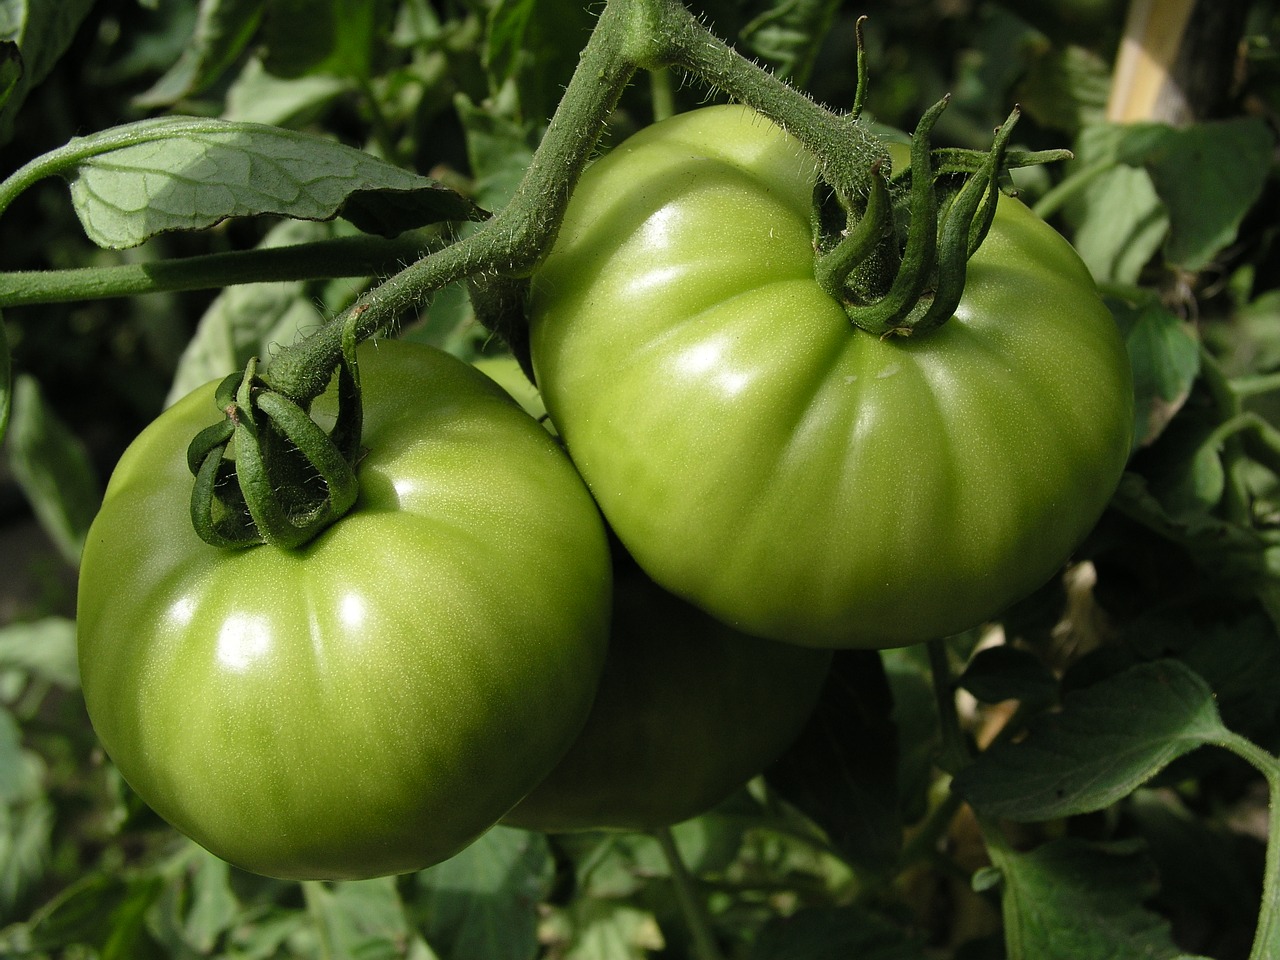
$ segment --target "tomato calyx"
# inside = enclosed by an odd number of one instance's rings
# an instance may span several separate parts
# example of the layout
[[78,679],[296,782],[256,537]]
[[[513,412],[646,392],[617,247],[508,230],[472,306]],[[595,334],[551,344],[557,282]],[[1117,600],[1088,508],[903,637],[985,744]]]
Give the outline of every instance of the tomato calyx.
[[348,332],[338,368],[338,414],[334,426],[327,431],[309,416],[308,404],[274,389],[257,371],[256,357],[243,370],[224,379],[215,392],[215,401],[224,418],[199,433],[188,446],[187,461],[195,480],[191,496],[191,520],[198,535],[209,545],[226,548],[242,548],[265,543],[288,549],[302,546],[352,508],[359,492],[354,468],[359,456],[363,418],[354,334]]
[[984,240],[992,222],[1000,192],[1009,189],[1009,168],[1068,158],[1067,151],[1011,151],[1008,144],[1021,110],[1016,107],[996,132],[989,150],[934,149],[930,143],[933,127],[950,101],[946,96],[923,114],[911,139],[909,166],[898,176],[874,163],[869,171],[866,204],[836,238],[818,237],[815,276],[824,289],[842,304],[853,325],[877,336],[911,336],[924,334],[951,318],[963,294],[967,262]]

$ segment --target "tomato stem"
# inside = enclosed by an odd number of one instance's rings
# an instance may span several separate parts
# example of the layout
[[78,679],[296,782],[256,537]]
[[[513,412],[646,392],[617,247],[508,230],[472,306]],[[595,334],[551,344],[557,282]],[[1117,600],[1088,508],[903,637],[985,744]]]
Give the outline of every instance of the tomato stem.
[[1228,730],[1226,737],[1219,741],[1218,745],[1234,753],[1258,769],[1266,779],[1269,796],[1269,829],[1266,850],[1261,907],[1249,960],[1264,960],[1280,955],[1280,760],[1248,739]]
[[670,828],[664,827],[652,832],[659,845],[670,870],[677,900],[694,942],[695,957],[699,960],[723,960],[723,956],[715,940],[709,917],[693,876],[684,862]]

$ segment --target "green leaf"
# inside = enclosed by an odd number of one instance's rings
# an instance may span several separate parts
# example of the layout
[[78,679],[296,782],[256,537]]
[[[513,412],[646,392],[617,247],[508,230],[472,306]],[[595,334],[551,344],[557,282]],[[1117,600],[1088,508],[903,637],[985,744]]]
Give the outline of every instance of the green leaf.
[[[273,214],[317,221],[342,216],[363,230],[390,235],[430,223],[478,218],[479,213],[471,202],[433,180],[395,167],[366,153],[328,139],[265,125],[185,117],[166,117],[114,128],[94,137],[73,140],[66,149],[78,158],[69,176],[73,201],[86,234],[103,248],[129,248],[165,231],[204,229],[231,217]],[[94,139],[106,141],[101,151],[95,149]]]
[[416,875],[420,894],[416,902],[424,909],[423,930],[427,940],[448,960],[465,960],[482,957],[486,960],[528,960],[537,954],[538,904],[547,896],[553,876],[553,865],[544,836],[497,825],[455,857]]
[[93,5],[94,0],[0,0],[0,40],[16,44],[20,58],[15,58],[12,47],[6,48],[0,73],[0,89],[8,89],[0,109],[0,142],[12,137],[14,118],[32,89],[42,82],[69,46],[80,24]]
[[79,688],[75,622],[62,617],[49,617],[36,621],[11,624],[0,629],[0,670],[16,670],[64,689],[73,690]]
[[[243,368],[251,357],[269,357],[273,345],[289,345],[300,339],[306,330],[320,325],[325,320],[306,282],[294,282],[237,285],[225,288],[204,312],[190,341],[180,359],[166,401],[170,405],[204,383]],[[280,247],[322,238],[330,233],[325,225],[306,222],[287,221],[273,227],[260,244],[260,248]]]
[[952,787],[984,815],[1026,821],[1046,820],[1102,809],[1123,798],[1178,757],[1226,735],[1209,686],[1189,668],[1174,659],[1141,664],[1066,697],[1061,712],[1037,717],[1023,741],[997,743],[957,776]]
[[375,57],[383,49],[394,24],[393,7],[389,0],[268,0],[262,36],[266,50],[266,67],[272,74],[289,79],[310,75],[326,74],[363,81],[371,77],[376,69]]
[[0,441],[3,441],[8,429],[12,407],[12,395],[13,391],[11,354],[8,344],[8,339],[3,317],[0,315]]
[[0,41],[0,116],[3,116],[7,104],[17,90],[21,81],[23,73],[23,63],[21,51],[19,45],[11,40]]
[[87,532],[101,501],[101,487],[84,445],[46,404],[37,382],[24,374],[15,380],[12,418],[8,440],[8,457],[13,474],[45,531],[68,562],[77,566]]
[[368,880],[336,883],[330,886],[317,882],[308,882],[303,884],[310,912],[320,925],[322,956],[357,957],[363,960],[399,960],[403,955],[402,948],[411,933],[394,877],[386,877]]
[[567,960],[650,960],[653,951],[663,949],[664,943],[661,932],[652,914],[635,906],[623,902],[589,899],[574,899],[567,912],[572,931],[567,949],[555,955]]
[[255,58],[248,61],[228,88],[222,118],[231,121],[298,127],[300,121],[313,116],[325,105],[349,89],[349,81],[330,75],[309,75],[295,79],[281,79],[267,72],[260,59]]
[[916,960],[923,960],[927,955],[922,945],[891,921],[859,907],[824,907],[803,910],[789,917],[770,921],[761,931],[749,956],[749,960]]
[[496,87],[513,80],[518,90],[522,117],[526,120],[541,124],[550,118],[577,64],[579,52],[586,42],[593,22],[587,5],[577,0],[499,0],[490,11],[485,56]]
[[125,877],[104,872],[94,872],[65,888],[33,917],[29,924],[32,947],[35,951],[54,952],[69,946],[83,945],[97,948],[101,960],[142,960],[156,955],[154,945],[145,928],[145,913],[156,901],[163,889],[163,879],[154,873]]
[[257,30],[266,0],[200,0],[194,31],[177,62],[148,90],[135,98],[135,104],[145,108],[170,106],[187,97],[205,90],[218,79],[243,51]]
[[1102,845],[1070,839],[1052,841],[1023,854],[992,844],[989,849],[1002,878],[1002,904],[1008,960],[1174,960],[1182,955],[1172,941],[1168,921],[1141,906],[1156,890],[1156,873],[1138,843]]
[[996,703],[1007,700],[1017,700],[1030,704],[1041,704],[1049,702],[1057,695],[1058,683],[1052,672],[1039,657],[1024,649],[1004,644],[979,651],[969,662],[959,680],[959,685],[981,702]]
[[479,108],[461,94],[455,100],[455,106],[465,131],[469,163],[475,182],[476,201],[487,209],[496,210],[504,206],[521,180],[533,156],[534,138],[531,125],[519,123],[509,118]]
[[829,34],[840,5],[839,0],[784,0],[752,20],[741,31],[743,42],[750,52],[767,61],[779,76],[790,79],[802,88],[806,85],[823,42]]
[[1197,124],[1182,128],[1163,128],[1145,160],[1157,192],[1170,214],[1170,233],[1164,254],[1169,262],[1190,271],[1201,270],[1235,240],[1242,220],[1258,200],[1271,169],[1274,138],[1265,120],[1255,117],[1240,117],[1229,120]]
[[1184,404],[1200,371],[1201,358],[1199,342],[1191,327],[1176,316],[1153,297],[1136,304],[1112,298],[1107,303],[1124,337],[1134,376],[1135,406],[1134,447],[1151,445]]
[[12,909],[31,885],[42,877],[50,856],[50,844],[54,822],[54,810],[44,791],[45,765],[38,755],[21,747],[21,731],[9,711],[0,706],[0,924],[4,923]]
[[766,779],[774,791],[822,827],[840,853],[855,864],[875,870],[891,868],[900,850],[902,827],[898,796],[898,733],[891,717],[893,703],[883,665],[877,651],[837,651],[818,705],[812,717],[788,752],[766,772]]
[[1074,246],[1098,282],[1130,284],[1137,282],[1142,270],[1157,252],[1167,236],[1169,225],[1168,216],[1146,170],[1117,166],[1096,177],[1068,207],[1068,213],[1076,226],[1073,238]]
[[1083,46],[1046,43],[1033,49],[1033,59],[1016,91],[1016,99],[1027,115],[1043,126],[1075,132],[1088,125],[1100,122],[1103,118],[1111,84],[1111,64],[1096,52]]

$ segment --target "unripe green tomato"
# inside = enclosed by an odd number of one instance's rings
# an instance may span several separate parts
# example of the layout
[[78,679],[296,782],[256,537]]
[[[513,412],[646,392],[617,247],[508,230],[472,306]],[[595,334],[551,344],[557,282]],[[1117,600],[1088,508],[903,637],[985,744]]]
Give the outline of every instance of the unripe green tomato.
[[220,416],[208,384],[166,411],[139,436],[120,460],[88,537],[79,584],[79,660],[86,705],[101,742],[131,787],[166,820],[217,855],[251,871],[286,878],[357,878],[419,870],[454,854],[493,824],[548,773],[577,736],[593,702],[606,648],[611,596],[610,554],[599,513],[566,456],[545,431],[488,379],[441,351],[389,340],[360,349],[365,414],[358,500],[353,510],[297,551],[265,546],[230,551],[208,546],[192,531],[188,503],[193,482],[184,455],[191,437]]
[[655,582],[744,632],[810,646],[879,648],[913,643],[974,627],[1051,579],[1093,527],[1114,491],[1130,451],[1133,391],[1126,349],[1086,267],[1064,239],[1014,198],[1001,197],[989,235],[969,262],[966,288],[955,314],[938,329],[915,337],[874,335],[854,327],[843,306],[815,281],[811,222],[816,164],[795,140],[744,106],[695,110],[655,124],[618,145],[586,171],[572,197],[553,249],[533,278],[530,307],[532,361],[543,399],[572,457],[617,536]]
[[611,638],[598,696],[581,734],[554,770],[503,819],[506,824],[549,832],[603,829],[650,830],[680,822],[708,811],[777,759],[798,735],[814,709],[829,671],[831,652],[756,638],[736,631],[661,589],[632,566],[616,576]]

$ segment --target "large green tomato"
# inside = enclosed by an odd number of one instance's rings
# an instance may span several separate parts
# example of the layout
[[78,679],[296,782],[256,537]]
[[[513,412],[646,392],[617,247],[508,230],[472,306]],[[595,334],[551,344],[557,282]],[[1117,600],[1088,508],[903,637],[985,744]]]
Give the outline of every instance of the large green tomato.
[[[551,774],[503,819],[510,825],[549,832],[604,829],[650,830],[686,820],[711,808],[776,759],[795,738],[815,707],[830,668],[830,652],[745,636],[658,587],[624,555],[615,564],[615,590],[611,636],[602,679],[590,716],[577,740]],[[541,419],[545,411],[537,392],[512,358],[478,360],[476,366],[508,390],[530,414]]]
[[953,319],[919,338],[872,336],[852,326],[842,307],[814,281],[810,221],[815,165],[792,139],[746,107],[713,107],[670,118],[625,141],[585,172],[553,249],[534,279],[530,308],[533,364],[547,408],[610,525],[657,583],[749,633],[812,646],[881,647],[911,643],[973,627],[1051,578],[1095,523],[1114,489],[1130,451],[1132,375],[1123,345],[1084,265],[1063,239],[1016,200],[1002,198],[989,236],[970,262],[966,291]]
[[603,829],[650,830],[680,822],[707,811],[780,756],[799,733],[815,707],[829,669],[831,652],[760,639],[738,632],[666,592],[634,569],[620,573],[615,582],[613,626],[604,673],[593,709],[580,736],[552,773],[503,819],[507,824],[549,832]]
[[187,514],[192,480],[184,460],[187,441],[217,416],[210,383],[165,412],[130,446],[115,471],[85,548],[79,590],[79,651],[84,694],[95,731],[126,779],[159,814],[212,852],[248,870],[290,878],[350,878],[413,871],[452,855],[490,826],[547,774],[576,737],[591,707],[605,655],[611,600],[611,566],[603,522],[571,463],[554,441],[491,381],[440,351],[392,341],[360,350],[365,400],[364,457],[358,465],[359,497],[354,510],[297,552],[262,546],[233,552],[210,547],[196,537]]

